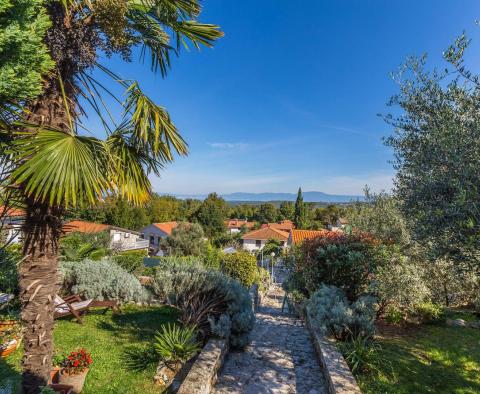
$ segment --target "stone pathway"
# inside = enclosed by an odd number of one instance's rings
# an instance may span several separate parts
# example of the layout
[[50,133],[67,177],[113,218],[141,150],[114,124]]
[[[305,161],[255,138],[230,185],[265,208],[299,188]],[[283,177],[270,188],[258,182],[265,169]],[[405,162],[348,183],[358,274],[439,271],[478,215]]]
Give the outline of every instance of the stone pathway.
[[230,393],[255,394],[265,393],[286,394],[320,394],[327,393],[326,385],[316,357],[315,351],[308,332],[302,321],[288,314],[280,312],[284,293],[280,285],[273,285],[267,296],[262,300],[262,304],[256,315],[256,324],[252,334],[252,343],[242,352],[230,352],[220,373],[215,389],[217,394]]

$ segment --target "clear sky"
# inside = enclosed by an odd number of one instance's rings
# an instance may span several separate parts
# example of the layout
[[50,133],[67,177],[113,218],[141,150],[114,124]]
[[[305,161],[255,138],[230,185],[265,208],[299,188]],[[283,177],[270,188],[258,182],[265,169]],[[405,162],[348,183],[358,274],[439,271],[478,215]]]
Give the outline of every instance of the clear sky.
[[480,68],[480,27],[475,26],[475,19],[480,19],[480,2],[475,0],[205,0],[201,21],[220,24],[226,36],[212,49],[183,51],[166,79],[153,75],[146,66],[135,63],[125,64],[116,59],[107,60],[106,64],[125,77],[138,79],[144,90],[160,104],[166,107],[189,144],[190,154],[167,167],[160,178],[151,178],[155,191],[167,193],[248,192],[295,192],[297,188],[340,194],[361,194],[364,185],[369,184],[373,190],[389,189],[394,171],[389,163],[393,153],[383,145],[381,138],[392,131],[376,114],[389,112],[385,102],[398,90],[388,74],[397,69],[408,55],[428,53],[430,65],[442,66],[441,52],[465,29],[474,41],[472,63]]

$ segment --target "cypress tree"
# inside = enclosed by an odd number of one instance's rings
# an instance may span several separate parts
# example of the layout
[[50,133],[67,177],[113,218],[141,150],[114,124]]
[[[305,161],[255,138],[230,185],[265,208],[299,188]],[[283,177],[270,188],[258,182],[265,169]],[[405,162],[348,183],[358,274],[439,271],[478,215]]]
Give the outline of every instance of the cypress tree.
[[295,203],[294,222],[297,229],[301,229],[305,227],[306,225],[306,207],[303,198],[301,187],[300,187],[297,194],[297,198]]

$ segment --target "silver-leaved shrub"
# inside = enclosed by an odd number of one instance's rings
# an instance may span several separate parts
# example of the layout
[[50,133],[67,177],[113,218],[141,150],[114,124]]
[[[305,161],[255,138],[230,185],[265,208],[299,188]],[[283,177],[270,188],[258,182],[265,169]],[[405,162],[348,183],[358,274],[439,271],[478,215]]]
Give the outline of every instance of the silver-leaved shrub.
[[78,262],[61,262],[60,270],[63,280],[63,290],[67,293],[84,295],[85,297],[100,300],[109,299],[113,299],[117,300],[121,303],[132,302],[141,302],[146,300],[148,296],[146,291],[135,276],[129,273],[114,262],[109,259],[105,259],[101,261],[96,261],[86,260]]
[[337,287],[323,284],[318,291],[313,294],[308,303],[307,307],[317,329],[326,335],[331,335],[340,340],[346,340],[357,336],[372,337],[374,333],[374,321],[376,313],[376,298],[369,296],[360,296],[355,302],[350,303],[341,289]]
[[249,344],[250,339],[249,335],[253,327],[255,319],[252,309],[251,299],[247,289],[242,286],[237,280],[228,277],[222,273],[193,266],[177,265],[173,266],[157,266],[153,286],[153,290],[156,296],[162,301],[177,306],[181,311],[180,321],[186,325],[194,324],[204,338],[215,336],[229,339],[230,345],[237,348],[242,348]]

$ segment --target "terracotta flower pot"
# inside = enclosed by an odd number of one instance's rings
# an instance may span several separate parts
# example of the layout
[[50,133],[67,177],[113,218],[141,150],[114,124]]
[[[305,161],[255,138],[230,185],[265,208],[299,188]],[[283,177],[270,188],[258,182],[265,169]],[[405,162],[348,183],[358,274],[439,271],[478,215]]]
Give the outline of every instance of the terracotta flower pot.
[[53,367],[50,373],[50,379],[48,383],[50,384],[53,383],[57,383],[59,378],[61,368],[57,366],[56,366],[54,367]]
[[5,358],[15,351],[19,345],[21,341],[20,339],[15,339],[5,344],[0,346],[0,357]]
[[86,377],[88,373],[89,369],[87,368],[82,372],[77,374],[71,375],[67,374],[64,370],[61,370],[58,379],[58,383],[72,386],[72,393],[78,394],[82,392]]
[[5,321],[0,321],[0,332],[8,330],[14,327],[14,326],[19,323],[15,320],[3,320]]

